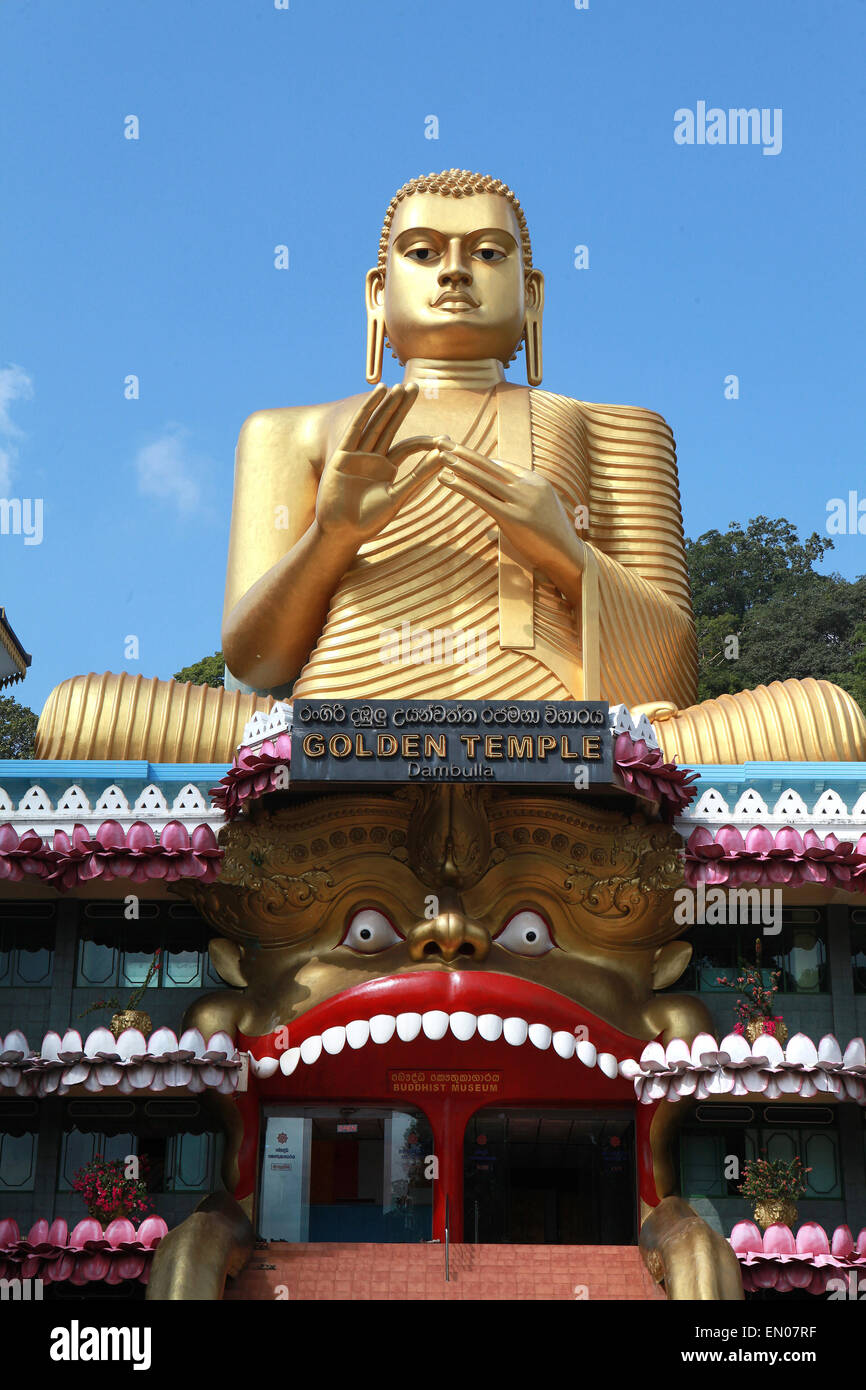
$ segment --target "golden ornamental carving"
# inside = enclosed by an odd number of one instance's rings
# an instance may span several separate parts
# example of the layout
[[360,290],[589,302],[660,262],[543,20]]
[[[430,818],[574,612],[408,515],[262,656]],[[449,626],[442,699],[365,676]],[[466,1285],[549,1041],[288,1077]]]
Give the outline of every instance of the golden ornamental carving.
[[203,887],[189,882],[178,887],[220,931],[237,939],[254,939],[269,947],[300,943],[312,937],[348,897],[367,887],[388,898],[394,915],[410,921],[421,917],[427,893],[458,892],[472,915],[495,918],[501,902],[513,897],[517,883],[568,919],[587,941],[626,950],[656,945],[677,934],[672,922],[672,893],[682,881],[679,838],[671,827],[585,805],[579,798],[447,785],[359,795],[341,794],[272,808],[261,804],[254,814],[224,826],[219,836],[225,855],[218,883]]

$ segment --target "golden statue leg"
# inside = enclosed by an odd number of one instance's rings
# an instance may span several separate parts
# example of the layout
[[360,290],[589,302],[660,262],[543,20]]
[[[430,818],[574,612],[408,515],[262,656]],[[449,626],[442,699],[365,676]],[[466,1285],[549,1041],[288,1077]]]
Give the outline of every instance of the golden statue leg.
[[646,707],[666,759],[684,766],[712,764],[741,764],[747,761],[866,761],[866,716],[848,692],[828,682],[807,677],[802,680],[791,679],[709,700],[672,714],[671,707]]
[[740,1266],[736,1256],[725,1238],[716,1232],[681,1198],[672,1196],[663,1199],[645,1221],[640,1232],[639,1245],[644,1262],[655,1281],[663,1285],[668,1298],[674,1300],[743,1301],[744,1295]]
[[69,677],[51,692],[41,714],[37,731],[35,757],[42,759],[148,759],[153,762],[221,763],[232,761],[246,724],[257,711],[270,712],[274,700],[225,689],[129,675],[129,673]]
[[222,1298],[227,1277],[236,1277],[250,1258],[254,1247],[254,1230],[241,1205],[225,1190],[209,1194],[188,1218],[165,1236],[156,1249],[146,1296],[148,1300],[168,1301],[179,1300],[218,1300]]

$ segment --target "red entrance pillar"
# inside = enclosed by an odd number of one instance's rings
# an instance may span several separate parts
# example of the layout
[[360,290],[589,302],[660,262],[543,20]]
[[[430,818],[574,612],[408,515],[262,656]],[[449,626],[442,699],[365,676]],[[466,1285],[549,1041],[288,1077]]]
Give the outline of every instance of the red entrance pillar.
[[445,1242],[446,1204],[449,1212],[449,1234],[452,1241],[461,1242],[464,1238],[464,1135],[469,1118],[479,1108],[478,1099],[446,1096],[440,1102],[425,1106],[433,1130],[434,1150],[438,1163],[438,1177],[434,1184],[432,1232],[433,1238]]

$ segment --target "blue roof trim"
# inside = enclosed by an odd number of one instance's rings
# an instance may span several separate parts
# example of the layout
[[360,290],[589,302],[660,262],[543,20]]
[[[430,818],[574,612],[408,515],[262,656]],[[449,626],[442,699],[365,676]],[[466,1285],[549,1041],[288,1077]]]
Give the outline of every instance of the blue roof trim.
[[759,762],[753,761],[738,765],[697,765],[692,769],[698,773],[699,780],[696,786],[700,792],[711,787],[719,789],[752,788],[777,796],[789,787],[813,790],[819,793],[829,788],[845,794],[848,801],[857,800],[861,792],[866,791],[866,762]]
[[32,784],[47,779],[62,777],[70,784],[86,779],[91,781],[98,780],[107,784],[121,780],[193,782],[210,778],[217,780],[224,775],[230,764],[153,764],[143,760],[127,761],[99,760],[44,760],[40,759],[18,760],[0,760],[0,783],[6,780],[27,780]]
[[94,760],[0,760],[0,785],[15,795],[23,795],[30,786],[39,785],[54,802],[72,785],[77,783],[87,795],[97,795],[112,784],[119,786],[127,797],[134,799],[150,784],[163,787],[170,798],[185,785],[192,783],[206,796],[225,774],[230,764],[153,764],[144,760],[126,761]]

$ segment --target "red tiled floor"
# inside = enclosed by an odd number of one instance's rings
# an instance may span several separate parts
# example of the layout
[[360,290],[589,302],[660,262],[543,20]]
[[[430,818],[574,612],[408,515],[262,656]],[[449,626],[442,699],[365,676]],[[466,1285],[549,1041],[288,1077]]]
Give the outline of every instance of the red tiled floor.
[[576,1300],[576,1289],[586,1288],[589,1301],[656,1299],[665,1297],[648,1276],[636,1247],[495,1246],[453,1245],[450,1254],[451,1281],[445,1283],[445,1248],[435,1245],[289,1245],[281,1243],[256,1252],[245,1272],[226,1289],[227,1299],[273,1299],[278,1285],[287,1286],[290,1299],[331,1301]]

